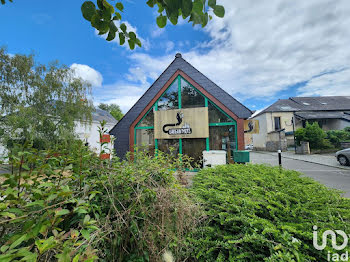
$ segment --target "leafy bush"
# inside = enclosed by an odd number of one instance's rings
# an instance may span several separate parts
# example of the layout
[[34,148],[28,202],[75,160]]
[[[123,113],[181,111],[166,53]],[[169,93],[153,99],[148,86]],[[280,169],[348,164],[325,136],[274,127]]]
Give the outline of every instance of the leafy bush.
[[[189,240],[189,246],[193,246],[193,253],[199,261],[327,261],[327,252],[331,251],[331,243],[324,251],[318,251],[312,246],[313,226],[317,225],[319,229],[319,244],[323,230],[334,229],[350,232],[350,199],[342,198],[337,191],[331,190],[309,178],[302,177],[297,172],[261,165],[228,165],[214,168],[201,170],[194,178],[193,193],[205,210],[208,219]],[[350,251],[349,246],[341,252]]]
[[340,146],[340,142],[349,141],[350,139],[350,132],[345,130],[331,130],[326,132],[327,134],[327,138],[332,144],[334,146],[339,148]]
[[305,128],[300,128],[296,130],[295,135],[297,144],[300,145],[301,140],[302,141],[309,142],[311,150],[312,149],[324,149],[331,148],[332,146],[328,140],[326,139],[327,135],[319,126],[317,122],[315,122],[311,124],[307,122]]
[[184,253],[184,237],[196,224],[198,207],[189,199],[184,188],[180,186],[174,176],[173,168],[181,168],[184,163],[176,157],[172,157],[159,153],[157,158],[152,158],[145,153],[136,151],[133,160],[130,156],[125,160],[102,160],[79,141],[72,144],[69,149],[62,148],[51,151],[41,151],[21,146],[8,157],[13,170],[8,174],[0,175],[0,262],[17,260],[34,261],[93,261],[98,258],[102,261],[160,261],[164,251],[169,250],[179,259]]

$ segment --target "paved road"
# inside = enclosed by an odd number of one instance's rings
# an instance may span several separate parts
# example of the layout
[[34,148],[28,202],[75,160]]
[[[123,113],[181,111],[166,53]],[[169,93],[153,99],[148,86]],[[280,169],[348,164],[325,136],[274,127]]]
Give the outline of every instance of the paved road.
[[[350,170],[342,169],[339,168],[326,166],[318,164],[306,162],[304,161],[291,159],[282,157],[282,166],[287,169],[295,170],[305,174],[307,176],[313,178],[318,181],[329,187],[333,188],[338,189],[345,192],[344,195],[346,197],[350,197]],[[278,165],[278,160],[276,156],[264,153],[251,152],[250,156],[252,163],[261,163],[273,165]]]
[[9,172],[8,171],[4,170],[5,169],[0,168],[0,174],[5,173]]

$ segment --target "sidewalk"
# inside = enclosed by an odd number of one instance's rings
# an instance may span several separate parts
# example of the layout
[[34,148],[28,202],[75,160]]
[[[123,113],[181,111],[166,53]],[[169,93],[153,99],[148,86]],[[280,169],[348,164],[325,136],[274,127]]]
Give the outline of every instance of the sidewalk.
[[[282,157],[291,159],[298,160],[327,166],[350,170],[350,166],[341,166],[337,160],[335,156],[335,154],[321,154],[301,155],[296,154],[293,152],[282,152]],[[254,152],[266,154],[273,155],[277,157],[277,152],[257,151],[252,151]]]

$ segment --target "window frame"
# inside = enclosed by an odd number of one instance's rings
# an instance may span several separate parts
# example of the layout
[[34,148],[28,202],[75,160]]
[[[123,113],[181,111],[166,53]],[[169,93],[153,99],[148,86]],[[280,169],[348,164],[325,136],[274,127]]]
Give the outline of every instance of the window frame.
[[[281,124],[281,117],[279,116],[274,116],[274,130],[276,131],[282,129]],[[277,129],[276,123],[276,119],[278,119],[278,127]]]
[[[137,145],[136,136],[136,130],[141,129],[154,129],[154,126],[148,126],[140,127],[139,125],[148,114],[152,110],[158,111],[158,102],[162,97],[173,85],[177,80],[178,86],[178,109],[182,109],[181,79],[186,82],[186,83],[202,96],[204,97],[205,101],[205,107],[208,107],[209,103],[210,103],[218,110],[233,121],[231,122],[223,122],[219,123],[213,122],[214,123],[209,123],[209,127],[214,126],[234,126],[235,130],[235,140],[236,148],[238,148],[237,129],[237,121],[230,116],[225,112],[211,100],[207,97],[182,76],[178,75],[165,91],[162,94],[151,107],[135,126],[134,131],[134,147],[138,146]],[[179,154],[183,154],[182,145],[182,140],[180,137],[179,142]],[[209,136],[206,140],[206,151],[210,151],[210,147]],[[155,154],[157,154],[158,146],[158,139],[155,139]]]

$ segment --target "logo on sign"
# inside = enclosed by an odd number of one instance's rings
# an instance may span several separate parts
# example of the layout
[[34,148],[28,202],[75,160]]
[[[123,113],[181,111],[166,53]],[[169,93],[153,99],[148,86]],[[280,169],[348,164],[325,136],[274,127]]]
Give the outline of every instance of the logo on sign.
[[[168,134],[171,135],[177,135],[188,134],[192,134],[192,129],[188,123],[185,123],[181,126],[184,117],[183,113],[179,112],[178,112],[176,116],[177,120],[177,123],[171,124],[165,124],[163,127],[163,132]],[[170,127],[178,127],[176,128],[168,128]]]

